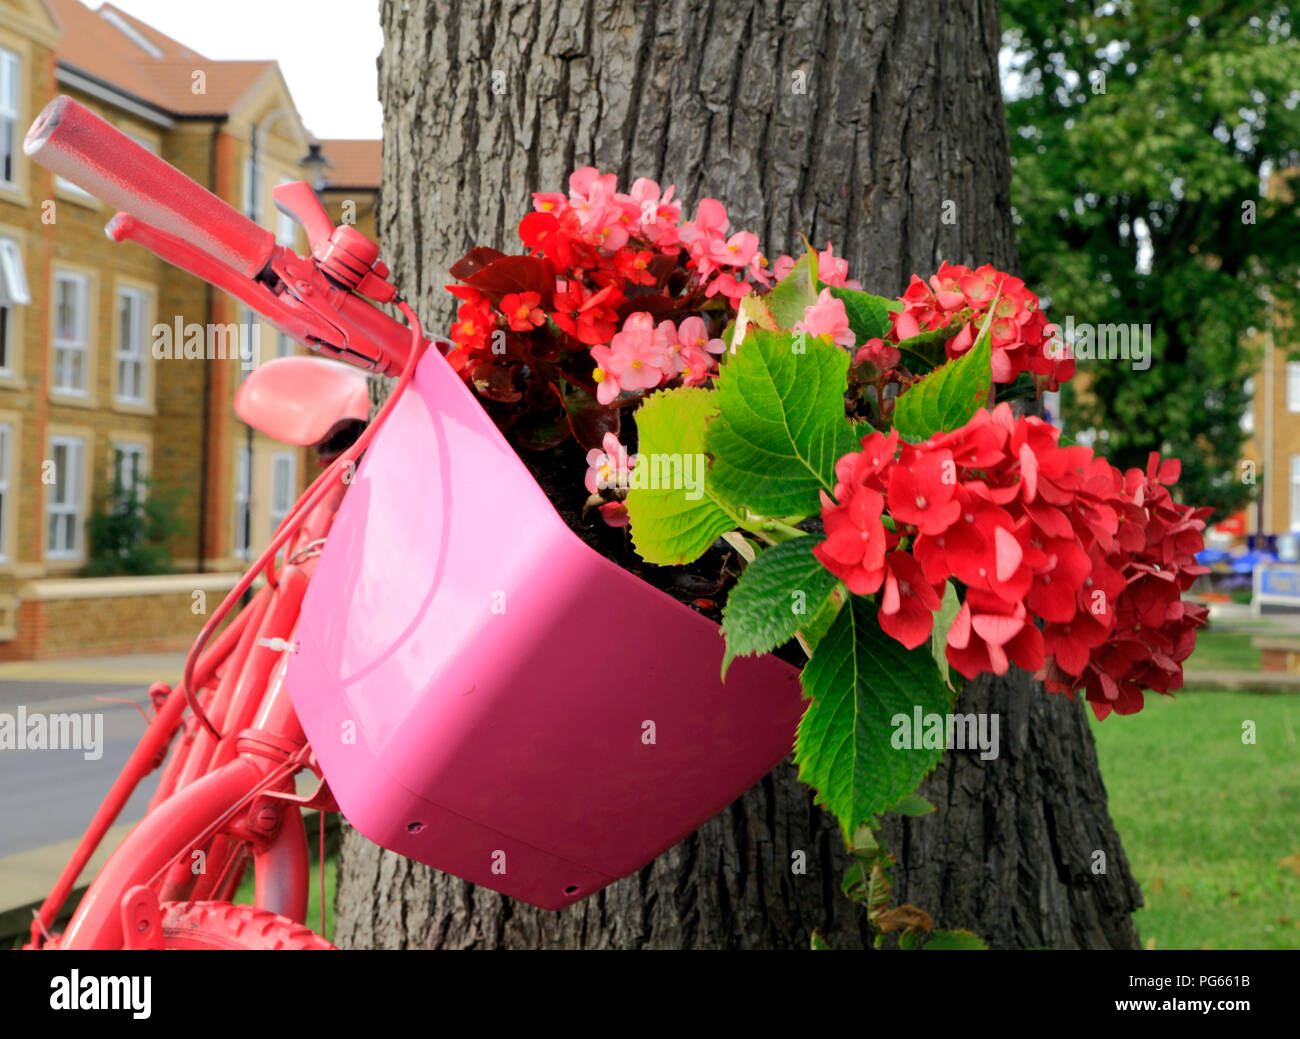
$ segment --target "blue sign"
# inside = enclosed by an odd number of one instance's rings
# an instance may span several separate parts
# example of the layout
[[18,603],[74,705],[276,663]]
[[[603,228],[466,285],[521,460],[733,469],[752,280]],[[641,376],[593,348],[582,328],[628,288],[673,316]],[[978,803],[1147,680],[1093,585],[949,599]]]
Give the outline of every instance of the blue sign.
[[1257,567],[1255,571],[1255,604],[1268,603],[1300,607],[1300,565],[1292,564],[1266,563]]

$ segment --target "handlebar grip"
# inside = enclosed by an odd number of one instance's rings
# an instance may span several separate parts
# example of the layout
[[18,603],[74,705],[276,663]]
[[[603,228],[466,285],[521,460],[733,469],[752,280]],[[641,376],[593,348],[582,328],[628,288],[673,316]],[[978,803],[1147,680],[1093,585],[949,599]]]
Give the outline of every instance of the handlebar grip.
[[268,263],[275,245],[273,233],[249,220],[235,209],[69,97],[61,95],[45,106],[26,134],[23,151],[30,158],[113,206],[200,249],[220,262],[252,279],[258,275]]

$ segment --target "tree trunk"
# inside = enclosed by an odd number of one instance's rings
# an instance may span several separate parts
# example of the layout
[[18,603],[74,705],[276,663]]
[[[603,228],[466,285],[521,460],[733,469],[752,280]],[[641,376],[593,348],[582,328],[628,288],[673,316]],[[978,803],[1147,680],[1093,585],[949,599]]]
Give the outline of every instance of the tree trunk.
[[[384,0],[380,90],[385,109],[385,183],[378,226],[397,281],[434,329],[446,328],[454,301],[443,291],[448,265],[476,243],[510,248],[533,190],[563,190],[569,171],[584,165],[676,184],[680,199],[719,198],[726,204],[734,226],[757,231],[769,256],[800,250],[799,232],[820,246],[829,238],[871,292],[898,295],[912,272],[929,273],[943,260],[1015,269],[1007,136],[996,65],[1000,31],[995,0],[855,0],[789,5],[779,0],[684,0],[639,4],[624,0],[549,0],[528,4]],[[787,762],[713,820],[644,869],[560,913],[541,911],[380,850],[348,828],[340,868],[336,941],[351,947],[806,947],[814,927],[835,947],[860,947],[871,938],[861,911],[838,890],[847,862],[838,831]],[[896,897],[927,909],[940,927],[971,927],[995,947],[1134,947],[1138,938],[1129,914],[1142,902],[1111,821],[1083,706],[1045,693],[1022,673],[969,683],[959,709],[1000,715],[1001,756],[985,763],[974,753],[951,752],[921,790],[938,806],[937,814],[888,824],[887,844],[897,857]],[[792,851],[807,852],[807,875],[791,873]],[[1094,873],[1095,852],[1105,855],[1105,873]]]

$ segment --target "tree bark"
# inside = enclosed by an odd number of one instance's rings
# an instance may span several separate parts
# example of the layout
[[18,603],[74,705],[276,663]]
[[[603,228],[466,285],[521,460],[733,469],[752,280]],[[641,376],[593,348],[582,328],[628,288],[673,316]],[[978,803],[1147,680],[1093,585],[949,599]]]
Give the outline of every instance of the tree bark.
[[[639,175],[672,184],[689,204],[708,194],[726,203],[733,226],[757,231],[769,256],[800,250],[800,232],[821,247],[829,238],[868,290],[896,296],[912,272],[931,273],[941,260],[1016,269],[1007,132],[995,62],[1000,38],[996,0],[836,0],[823,4],[790,4],[777,0],[680,0],[640,4],[624,0],[543,0],[539,2],[384,0],[380,91],[385,110],[385,181],[378,227],[397,280],[433,329],[445,328],[453,314],[446,267],[475,244],[510,247],[533,190],[563,190],[572,169],[588,164],[618,173],[623,186]],[[350,947],[806,948],[814,927],[836,948],[861,947],[871,940],[864,916],[838,889],[848,862],[837,830],[787,762],[717,817],[644,869],[560,913],[541,911],[380,850],[347,828],[340,869],[336,941]],[[1135,947],[1138,938],[1129,914],[1142,903],[1112,823],[1083,706],[1045,693],[1022,673],[968,683],[958,709],[999,715],[1000,757],[952,751],[921,789],[939,808],[932,816],[890,822],[885,838],[897,858],[895,899],[920,905],[943,927],[970,927],[996,947]],[[791,873],[794,851],[807,853],[807,874]],[[1105,873],[1094,873],[1095,852],[1105,855]]]

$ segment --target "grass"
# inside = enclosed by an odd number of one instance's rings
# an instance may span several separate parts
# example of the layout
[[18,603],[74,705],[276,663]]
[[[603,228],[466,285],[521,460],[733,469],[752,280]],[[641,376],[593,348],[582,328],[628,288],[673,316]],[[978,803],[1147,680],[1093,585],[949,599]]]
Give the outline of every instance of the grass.
[[1251,646],[1252,634],[1205,629],[1197,633],[1196,650],[1184,665],[1187,670],[1212,671],[1256,671],[1261,669],[1261,652]]
[[[1300,949],[1300,832],[1294,823],[1300,815],[1300,695],[1192,691],[1172,698],[1149,694],[1140,714],[1092,722],[1102,774],[1109,794],[1110,810],[1147,905],[1134,916],[1144,943],[1158,949]],[[1255,722],[1256,743],[1243,745],[1243,722]]]

